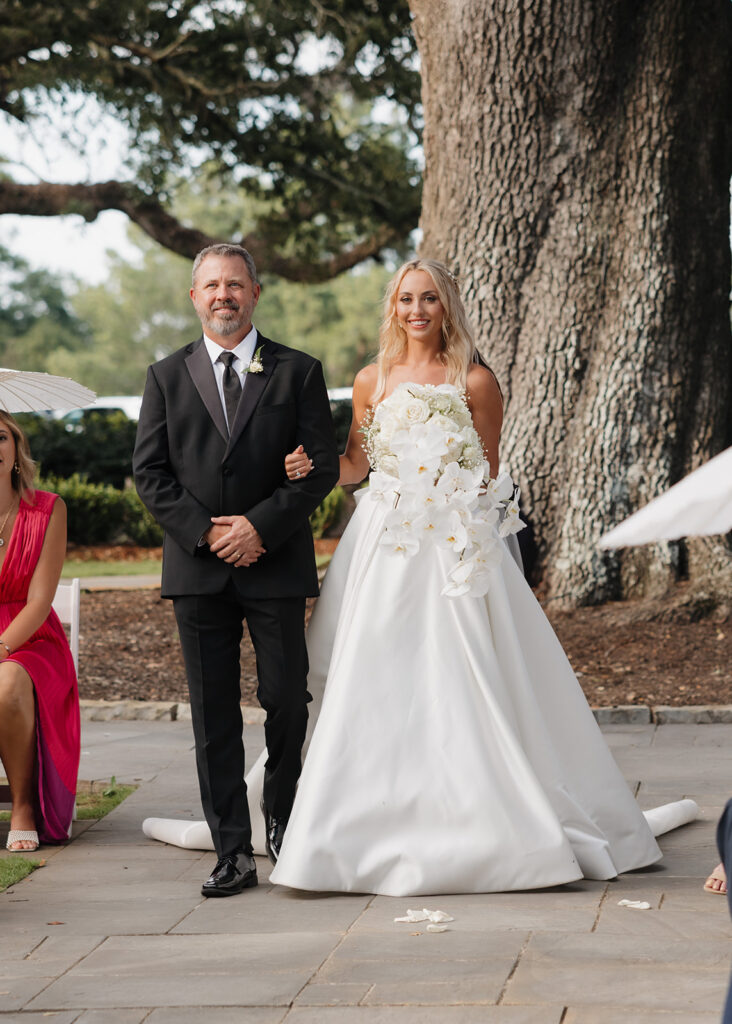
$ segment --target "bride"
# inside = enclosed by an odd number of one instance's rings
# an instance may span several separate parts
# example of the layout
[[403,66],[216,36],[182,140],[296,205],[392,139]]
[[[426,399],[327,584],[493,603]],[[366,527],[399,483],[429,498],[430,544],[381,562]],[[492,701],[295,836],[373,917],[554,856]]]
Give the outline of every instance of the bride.
[[[559,642],[514,561],[502,555],[503,537],[520,524],[509,478],[498,473],[503,404],[493,372],[480,363],[454,278],[441,263],[424,259],[407,262],[388,286],[377,362],[358,373],[353,388],[353,423],[341,464],[340,483],[358,483],[375,469],[333,559],[308,632],[312,682],[327,676],[324,698],[272,881],[304,890],[368,892],[394,896],[531,889],[587,878],[604,879],[655,862],[661,855],[652,833],[607,748]],[[308,454],[300,449],[285,461],[290,479],[309,472]]]

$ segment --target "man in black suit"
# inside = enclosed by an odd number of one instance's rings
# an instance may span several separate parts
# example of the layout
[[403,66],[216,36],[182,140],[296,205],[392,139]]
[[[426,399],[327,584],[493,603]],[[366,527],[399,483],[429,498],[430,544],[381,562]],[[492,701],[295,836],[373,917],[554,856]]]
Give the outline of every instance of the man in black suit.
[[[133,462],[137,492],[164,530],[162,597],[172,597],[188,679],[202,804],[219,859],[202,889],[204,896],[227,896],[257,884],[245,783],[240,700],[240,646],[245,618],[257,657],[258,697],[267,714],[265,732],[268,754],[263,791],[268,853],[275,862],[294,798],[307,719],[307,657],[304,639],[304,598],[317,594],[317,575],[308,517],[338,480],[338,462],[329,405],[321,367],[315,359],[265,338],[252,326],[252,315],[260,294],[254,262],[245,248],[217,244],[201,251],[194,262],[191,298],[203,328],[203,337],[148,368]],[[283,458],[302,443],[315,467],[303,480],[288,481]]]

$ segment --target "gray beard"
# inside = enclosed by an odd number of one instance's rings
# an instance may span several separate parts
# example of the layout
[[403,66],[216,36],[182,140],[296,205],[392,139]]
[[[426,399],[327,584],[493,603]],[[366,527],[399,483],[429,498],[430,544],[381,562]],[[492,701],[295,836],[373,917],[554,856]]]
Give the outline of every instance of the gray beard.
[[204,328],[210,327],[220,335],[225,337],[234,334],[244,326],[246,322],[246,317],[242,315],[241,310],[237,311],[230,311],[230,317],[224,317],[219,314],[226,311],[218,311],[205,319]]

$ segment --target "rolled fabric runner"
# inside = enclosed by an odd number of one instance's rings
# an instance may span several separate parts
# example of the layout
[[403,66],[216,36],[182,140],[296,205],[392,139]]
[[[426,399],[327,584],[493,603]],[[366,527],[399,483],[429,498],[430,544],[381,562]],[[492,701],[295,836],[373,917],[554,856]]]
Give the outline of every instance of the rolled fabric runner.
[[150,817],[143,820],[142,829],[145,836],[168,844],[188,849],[215,850],[210,830],[205,821],[196,821]]
[[[211,851],[215,849],[208,824],[204,821],[196,821],[151,817],[144,820],[142,826],[143,833],[146,837],[183,848]],[[252,840],[253,852],[257,855],[266,856],[265,840],[266,840],[264,819],[260,807],[266,757],[266,750],[255,763],[247,776],[247,795],[252,826]]]
[[699,808],[694,800],[688,798],[662,805],[643,812],[650,829],[655,837],[695,820],[699,814]]

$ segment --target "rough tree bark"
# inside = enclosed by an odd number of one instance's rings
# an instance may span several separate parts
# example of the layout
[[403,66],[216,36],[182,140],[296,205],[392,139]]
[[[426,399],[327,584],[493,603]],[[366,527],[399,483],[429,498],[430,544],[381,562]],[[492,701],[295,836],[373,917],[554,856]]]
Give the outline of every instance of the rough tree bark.
[[732,18],[730,0],[606,0],[602,3],[569,0],[410,0],[422,63],[426,166],[421,253],[443,259],[456,271],[483,349],[508,395],[501,455],[519,478],[539,543],[539,568],[546,594],[568,605],[658,592],[684,574],[718,595],[730,584],[730,548],[723,538],[602,554],[595,545],[603,532],[732,441],[732,349],[729,326]]

